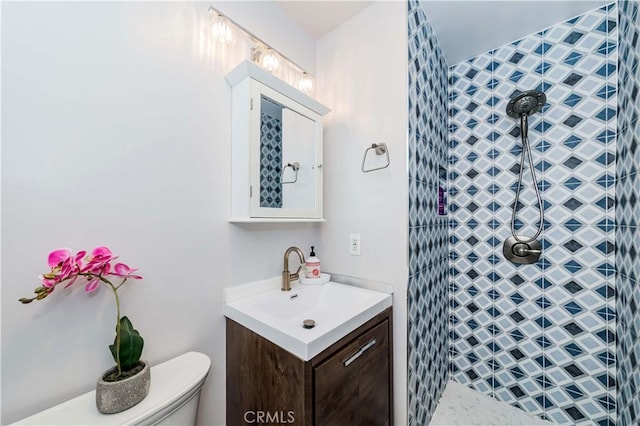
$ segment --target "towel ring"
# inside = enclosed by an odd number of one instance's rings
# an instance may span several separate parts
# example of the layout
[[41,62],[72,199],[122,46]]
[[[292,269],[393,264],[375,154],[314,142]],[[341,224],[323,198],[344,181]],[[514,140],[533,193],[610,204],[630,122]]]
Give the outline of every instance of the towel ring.
[[[373,143],[370,147],[366,149],[364,155],[361,168],[362,172],[366,173],[387,168],[390,164],[390,160],[388,148],[386,143],[381,143],[377,144]],[[373,150],[377,156],[386,155],[386,164],[382,166],[370,169],[365,169],[365,164],[368,152]]]
[[[296,183],[297,181],[298,175],[298,171],[300,167],[299,162],[294,162],[296,163],[288,163],[283,167],[280,182],[282,184],[289,184]],[[284,181],[283,179],[285,171],[287,167],[291,167],[295,173],[294,179],[291,181]]]

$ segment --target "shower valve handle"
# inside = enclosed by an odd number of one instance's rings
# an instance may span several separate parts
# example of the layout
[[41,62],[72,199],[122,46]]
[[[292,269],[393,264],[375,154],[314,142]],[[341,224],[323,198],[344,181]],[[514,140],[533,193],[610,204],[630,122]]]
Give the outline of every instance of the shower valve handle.
[[527,246],[526,244],[522,243],[520,244],[516,244],[512,249],[515,255],[523,257],[533,254],[537,255],[541,254],[541,250],[532,249]]
[[506,259],[518,264],[532,264],[537,262],[542,253],[542,247],[538,241],[524,236],[512,235],[506,239],[503,245],[503,254]]

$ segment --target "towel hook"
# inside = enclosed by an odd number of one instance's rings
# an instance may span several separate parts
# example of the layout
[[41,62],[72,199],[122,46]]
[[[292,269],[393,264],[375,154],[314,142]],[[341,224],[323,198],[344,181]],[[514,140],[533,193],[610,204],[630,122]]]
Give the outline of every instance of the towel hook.
[[[362,172],[366,173],[387,168],[390,164],[390,160],[388,147],[387,147],[386,143],[378,143],[380,144],[373,143],[370,147],[366,149],[364,155],[361,168]],[[365,169],[365,164],[368,152],[373,150],[377,156],[386,155],[386,164],[382,166],[370,169]]]

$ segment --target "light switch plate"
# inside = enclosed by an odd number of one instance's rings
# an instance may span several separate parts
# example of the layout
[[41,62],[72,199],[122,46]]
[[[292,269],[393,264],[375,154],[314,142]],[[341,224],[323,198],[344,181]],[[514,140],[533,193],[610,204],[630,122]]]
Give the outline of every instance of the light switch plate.
[[359,234],[350,234],[349,239],[350,244],[349,247],[349,251],[351,255],[361,256],[361,235]]

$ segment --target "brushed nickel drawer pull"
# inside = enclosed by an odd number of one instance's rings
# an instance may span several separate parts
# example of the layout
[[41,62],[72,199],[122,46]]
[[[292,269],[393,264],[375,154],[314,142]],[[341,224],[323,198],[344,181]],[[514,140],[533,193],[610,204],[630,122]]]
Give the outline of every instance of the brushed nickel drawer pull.
[[359,350],[346,360],[344,362],[344,366],[347,367],[362,355],[363,355],[365,351],[366,351],[372,347],[376,344],[376,339],[372,339],[371,341],[359,348]]

